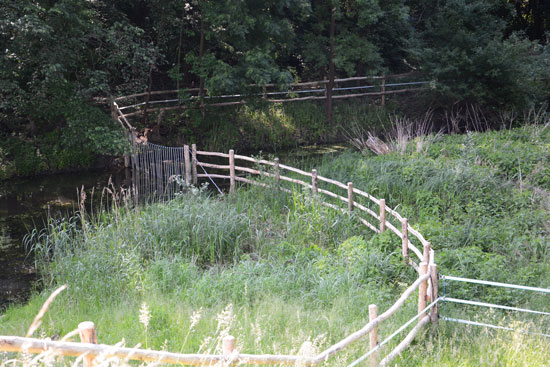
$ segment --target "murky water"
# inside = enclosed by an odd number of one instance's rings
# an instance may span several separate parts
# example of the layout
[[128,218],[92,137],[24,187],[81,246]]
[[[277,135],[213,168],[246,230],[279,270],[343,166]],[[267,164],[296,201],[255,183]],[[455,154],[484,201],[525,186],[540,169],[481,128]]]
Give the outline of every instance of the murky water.
[[43,228],[49,216],[57,218],[67,217],[73,215],[77,206],[77,190],[84,186],[89,198],[93,190],[97,199],[111,177],[116,186],[130,184],[128,172],[123,171],[117,172],[94,171],[82,173],[62,174],[4,181],[0,181],[0,310],[10,303],[17,302],[22,302],[26,300],[38,276],[34,267],[34,260],[32,254],[27,253],[23,243],[24,236],[35,228]]

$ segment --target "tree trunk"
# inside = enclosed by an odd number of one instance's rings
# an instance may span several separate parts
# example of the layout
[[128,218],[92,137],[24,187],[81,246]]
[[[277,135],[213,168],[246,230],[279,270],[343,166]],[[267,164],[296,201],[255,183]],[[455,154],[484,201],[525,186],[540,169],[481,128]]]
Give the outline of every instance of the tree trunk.
[[334,85],[334,77],[335,79],[334,70],[334,44],[335,22],[335,7],[331,8],[330,29],[329,48],[330,46],[329,57],[329,61],[328,84],[326,87],[326,117],[328,123],[332,123],[332,92]]
[[204,24],[202,12],[201,11],[200,28],[200,33],[199,56],[199,65],[201,69],[200,71],[199,90],[199,102],[201,105],[201,113],[203,120],[205,117],[205,110],[203,98],[204,94],[204,78],[202,74],[202,61],[204,53],[204,43],[205,39]]

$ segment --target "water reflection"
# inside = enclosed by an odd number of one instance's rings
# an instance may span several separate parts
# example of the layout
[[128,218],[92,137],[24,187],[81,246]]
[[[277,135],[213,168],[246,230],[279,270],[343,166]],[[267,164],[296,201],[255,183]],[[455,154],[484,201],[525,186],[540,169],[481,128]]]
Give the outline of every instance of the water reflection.
[[77,190],[84,186],[89,199],[94,191],[95,201],[87,200],[89,210],[91,205],[96,206],[99,202],[99,196],[111,177],[116,187],[131,185],[131,176],[128,170],[122,170],[117,172],[95,171],[82,173],[62,174],[22,179],[9,180],[0,182],[0,310],[10,303],[26,301],[37,275],[32,256],[26,253],[23,243],[24,236],[34,228],[43,228],[49,216],[56,218],[68,217],[74,214],[77,207]]

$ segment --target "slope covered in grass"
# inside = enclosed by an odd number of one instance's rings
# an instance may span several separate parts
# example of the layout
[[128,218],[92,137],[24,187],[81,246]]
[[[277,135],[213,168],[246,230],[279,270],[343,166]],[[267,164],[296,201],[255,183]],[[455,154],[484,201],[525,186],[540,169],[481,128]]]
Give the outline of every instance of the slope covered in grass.
[[[319,201],[297,187],[292,195],[269,189],[241,187],[234,196],[217,197],[197,189],[170,202],[120,210],[70,222],[52,223],[48,231],[33,237],[46,289],[33,297],[28,305],[11,307],[0,318],[0,334],[23,335],[48,293],[58,285],[68,283],[70,288],[51,307],[40,330],[44,336],[64,335],[85,319],[96,321],[100,342],[115,343],[124,338],[128,346],[140,342],[148,347],[187,352],[220,351],[220,337],[228,333],[236,336],[239,349],[244,352],[297,353],[303,341],[312,340],[318,352],[360,327],[368,321],[368,304],[375,303],[384,311],[416,277],[400,258],[400,239],[390,233],[375,235],[352,218],[319,205]],[[518,129],[443,137],[428,146],[412,141],[403,152],[380,156],[364,155],[350,151],[314,162],[301,162],[304,169],[316,167],[321,175],[346,182],[387,201],[431,242],[442,274],[546,287],[550,285],[548,254],[550,250],[548,180],[539,163],[548,157],[549,133],[538,125]],[[399,365],[502,366],[543,365],[547,340],[442,322],[432,338],[428,332],[394,364]],[[447,283],[439,294],[549,311],[546,298],[522,292]],[[440,309],[444,316],[467,318],[532,331],[547,332],[549,325],[545,318],[446,305]],[[404,310],[379,330],[382,339],[415,314],[416,300],[412,296]],[[365,351],[365,343],[359,343],[332,361],[331,365],[346,365]],[[522,179],[514,167],[507,162],[520,161]]]

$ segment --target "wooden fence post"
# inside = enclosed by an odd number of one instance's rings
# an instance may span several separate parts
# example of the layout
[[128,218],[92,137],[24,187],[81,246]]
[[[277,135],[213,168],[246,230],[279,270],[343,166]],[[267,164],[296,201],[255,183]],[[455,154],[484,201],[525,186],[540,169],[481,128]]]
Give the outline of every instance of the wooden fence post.
[[[375,327],[371,330],[370,335],[370,341],[369,350],[371,350],[377,346],[378,344],[378,334],[377,327]],[[377,307],[375,304],[371,304],[370,306],[369,304],[369,322],[371,322],[377,318]],[[378,354],[380,353],[376,352],[375,352],[370,355],[370,366],[373,367],[377,367]]]
[[275,158],[274,161],[275,174],[276,188],[279,189],[280,185],[280,171],[279,162],[279,158]]
[[223,354],[227,356],[232,354],[234,352],[235,346],[235,337],[231,336],[232,335],[228,335],[223,338],[222,345]]
[[381,104],[383,106],[385,106],[385,102],[386,84],[386,78],[384,75],[382,79],[381,91],[382,95]]
[[381,233],[385,232],[386,228],[386,212],[385,210],[386,206],[385,199],[380,199],[379,203],[380,209],[380,231]]
[[313,195],[316,195],[318,192],[318,177],[316,169],[313,169],[312,172],[312,191]]
[[[419,286],[418,310],[418,313],[420,313],[426,308],[427,304],[426,305],[427,297],[428,279],[424,280]],[[425,262],[421,262],[419,265],[419,276],[422,276],[428,273],[428,264]],[[420,320],[422,319],[421,317]]]
[[[437,300],[438,298],[438,274],[437,265],[432,263],[429,267],[431,283],[432,285],[432,302]],[[431,321],[433,324],[437,324],[439,318],[438,311],[438,304],[436,303],[432,308],[430,313],[430,317]]]
[[114,99],[111,99],[110,104],[110,106],[111,118],[116,121],[117,119],[118,121],[118,114],[116,105]]
[[423,260],[421,260],[427,264],[430,264],[430,254],[431,244],[428,242],[423,244]]
[[402,255],[405,260],[409,260],[408,235],[408,220],[407,218],[403,218],[401,222],[402,226],[402,231],[401,229],[402,235]]
[[184,145],[184,156],[185,176],[185,184],[190,185],[192,181],[191,174],[191,164],[189,150],[189,145]]
[[234,150],[229,150],[229,155],[230,175],[230,192],[231,194],[235,192],[235,163]]
[[350,215],[353,210],[354,208],[353,189],[353,184],[352,182],[348,182],[347,186],[348,188],[348,211]]
[[192,144],[192,179],[193,185],[197,185],[198,181],[197,172],[197,157],[196,153],[197,149],[196,148],[196,144]]
[[[85,322],[81,322],[78,326],[79,333],[80,337],[82,343],[86,343],[97,344],[97,339],[94,322],[87,321]],[[84,357],[83,364],[84,367],[92,367],[94,362],[95,356],[88,355]]]

